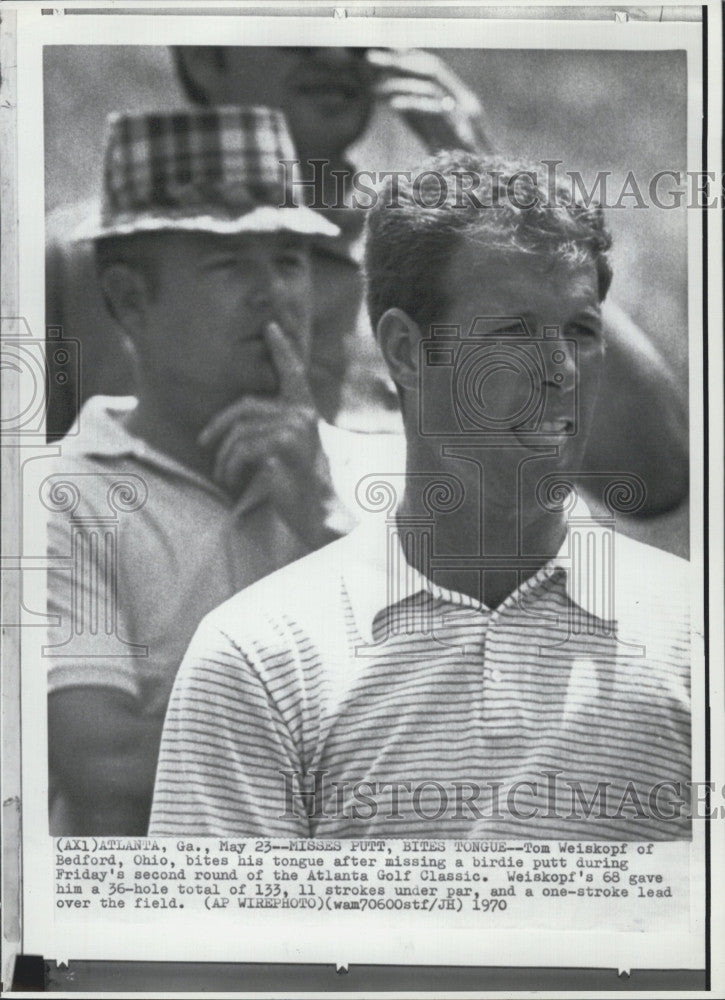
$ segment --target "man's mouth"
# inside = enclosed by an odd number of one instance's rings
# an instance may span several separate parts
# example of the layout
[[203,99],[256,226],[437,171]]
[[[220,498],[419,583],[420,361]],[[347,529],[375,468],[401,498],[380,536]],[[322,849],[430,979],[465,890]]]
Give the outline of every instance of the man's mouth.
[[565,417],[553,418],[555,419],[542,420],[538,429],[538,433],[558,435],[563,434],[570,434],[573,428],[573,422]]
[[521,426],[513,428],[513,434],[522,446],[529,448],[544,444],[564,446],[573,436],[574,426],[573,421],[565,417],[543,419],[536,428]]

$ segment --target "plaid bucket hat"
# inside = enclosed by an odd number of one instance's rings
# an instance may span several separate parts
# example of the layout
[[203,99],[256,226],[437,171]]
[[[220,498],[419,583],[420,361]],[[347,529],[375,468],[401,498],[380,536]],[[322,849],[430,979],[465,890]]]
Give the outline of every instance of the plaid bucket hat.
[[339,228],[306,206],[280,207],[291,202],[291,182],[280,161],[296,159],[294,146],[282,113],[268,108],[228,106],[141,114],[113,114],[108,117],[104,167],[103,192],[99,215],[85,220],[72,237],[75,241],[164,230],[200,231],[220,234],[286,232],[322,236],[338,236]]

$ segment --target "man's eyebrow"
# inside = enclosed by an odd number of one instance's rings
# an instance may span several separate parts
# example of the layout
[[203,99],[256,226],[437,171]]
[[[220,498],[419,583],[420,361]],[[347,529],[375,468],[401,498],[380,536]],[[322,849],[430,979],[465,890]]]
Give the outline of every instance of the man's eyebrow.
[[238,247],[219,247],[210,249],[203,254],[202,259],[202,263],[230,258],[238,258],[249,254],[248,252]]
[[218,248],[205,253],[200,257],[197,267],[202,270],[210,270],[223,265],[234,263],[238,265],[243,265],[251,259],[251,254],[246,250],[231,248]]
[[236,255],[250,253],[254,253],[254,246],[249,242],[230,239],[229,241],[222,241],[211,244],[205,249],[205,256],[211,256]]

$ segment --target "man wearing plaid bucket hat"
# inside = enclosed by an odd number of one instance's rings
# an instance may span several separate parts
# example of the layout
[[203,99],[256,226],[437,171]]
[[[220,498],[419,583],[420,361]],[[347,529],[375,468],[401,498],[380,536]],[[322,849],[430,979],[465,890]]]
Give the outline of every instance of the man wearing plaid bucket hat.
[[[145,833],[162,722],[174,676],[191,635],[205,613],[248,584],[338,536],[331,524],[334,501],[306,373],[311,321],[310,238],[336,235],[337,227],[306,207],[279,208],[286,198],[279,160],[295,156],[282,114],[268,109],[227,107],[165,114],[117,115],[110,122],[105,162],[103,206],[75,233],[78,240],[93,241],[104,295],[136,358],[135,397],[93,397],[82,409],[77,435],[66,438],[57,472],[82,485],[73,523],[98,523],[104,515],[109,480],[130,483],[146,498],[140,508],[120,517],[116,571],[105,599],[113,605],[114,627],[83,632],[82,609],[98,602],[100,563],[86,537],[92,567],[75,578],[59,569],[49,573],[49,611],[61,625],[50,632],[49,733],[52,780],[51,824],[54,834]],[[49,555],[61,558],[70,551],[72,523],[65,509],[50,518]],[[68,624],[83,637],[68,652]]]

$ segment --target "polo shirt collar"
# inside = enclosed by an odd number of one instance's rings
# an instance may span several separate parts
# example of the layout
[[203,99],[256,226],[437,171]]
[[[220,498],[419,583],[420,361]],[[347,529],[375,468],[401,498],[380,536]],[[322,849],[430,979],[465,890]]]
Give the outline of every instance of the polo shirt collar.
[[[69,456],[76,454],[104,459],[132,457],[147,465],[193,483],[198,487],[215,496],[226,506],[230,505],[230,497],[209,479],[155,448],[139,437],[130,433],[124,422],[138,403],[135,396],[98,396],[91,398],[85,403],[73,428],[63,443],[65,454]],[[269,493],[261,471],[252,480],[242,496],[233,506],[235,513],[245,512],[267,499]]]
[[[342,542],[349,547],[349,558],[343,562],[343,579],[360,634],[369,641],[373,641],[373,627],[376,616],[381,612],[422,592],[438,593],[441,589],[407,562],[396,532],[393,540],[388,544],[388,520],[379,516],[372,516],[361,523]],[[593,587],[583,587],[575,594],[575,583],[571,569],[572,533],[568,530],[559,552],[519,587],[515,593],[521,593],[551,577],[556,569],[563,571],[567,596],[587,614],[602,620]],[[580,497],[568,515],[590,524],[594,530],[607,530],[595,522],[588,507]],[[579,554],[579,579],[592,580],[596,565],[588,549],[584,548]],[[391,544],[391,562],[392,573],[388,571],[388,559],[386,547]],[[463,603],[471,604],[470,598],[460,594]]]

